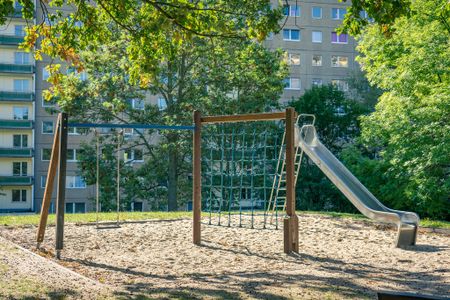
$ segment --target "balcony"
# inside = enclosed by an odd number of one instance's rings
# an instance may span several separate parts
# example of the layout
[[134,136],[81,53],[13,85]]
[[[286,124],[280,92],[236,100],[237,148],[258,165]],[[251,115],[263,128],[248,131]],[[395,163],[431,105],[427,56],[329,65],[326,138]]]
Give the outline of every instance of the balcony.
[[34,101],[34,93],[28,92],[16,92],[4,91],[0,91],[0,101],[11,101],[26,102],[30,102]]
[[0,128],[3,129],[32,129],[33,127],[33,121],[31,120],[0,120]]
[[0,157],[22,158],[28,158],[33,156],[33,149],[31,148],[0,148]]
[[0,63],[0,72],[5,73],[20,73],[31,74],[35,72],[35,67],[34,65],[20,64],[8,64]]
[[33,177],[29,176],[0,176],[0,186],[23,186],[32,185],[33,183]]
[[23,42],[24,41],[24,37],[23,36],[5,35],[0,35],[0,45],[17,45]]

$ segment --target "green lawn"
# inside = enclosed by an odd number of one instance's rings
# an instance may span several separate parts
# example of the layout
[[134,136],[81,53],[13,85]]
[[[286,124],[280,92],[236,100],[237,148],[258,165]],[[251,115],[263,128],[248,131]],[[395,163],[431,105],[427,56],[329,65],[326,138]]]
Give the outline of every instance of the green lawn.
[[[133,221],[157,219],[167,219],[192,218],[192,212],[120,212],[120,221]],[[39,221],[39,214],[30,214],[28,215],[4,215],[0,216],[0,226],[12,226],[37,225]],[[66,222],[73,223],[88,223],[96,221],[96,213],[84,213],[82,214],[66,214],[65,217]],[[298,211],[298,214],[312,214],[323,215],[341,218],[362,219],[366,219],[363,215],[357,214],[329,212]],[[421,227],[441,228],[450,229],[450,222],[435,220],[424,219],[420,221]],[[116,213],[112,212],[110,213],[99,213],[99,221],[116,221]],[[50,213],[48,223],[50,225],[55,223],[55,215]],[[207,216],[206,212],[203,216]],[[239,212],[233,212],[234,214]]]

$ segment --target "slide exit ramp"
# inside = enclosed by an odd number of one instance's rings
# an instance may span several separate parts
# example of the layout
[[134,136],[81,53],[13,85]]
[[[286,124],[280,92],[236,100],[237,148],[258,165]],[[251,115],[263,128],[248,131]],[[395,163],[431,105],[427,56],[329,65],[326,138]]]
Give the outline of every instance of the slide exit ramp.
[[305,153],[353,204],[359,211],[367,217],[374,220],[386,223],[395,223],[398,227],[398,231],[396,243],[396,247],[402,247],[415,245],[419,220],[418,215],[414,213],[390,209],[383,205],[321,142],[318,138],[315,127],[311,125],[305,125],[300,129],[299,140],[299,145]]

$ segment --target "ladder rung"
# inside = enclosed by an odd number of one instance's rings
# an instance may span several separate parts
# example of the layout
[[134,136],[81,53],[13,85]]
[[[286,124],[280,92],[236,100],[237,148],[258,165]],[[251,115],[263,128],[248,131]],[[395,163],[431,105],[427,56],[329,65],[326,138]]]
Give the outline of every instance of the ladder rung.
[[278,196],[277,199],[286,199],[286,196]]

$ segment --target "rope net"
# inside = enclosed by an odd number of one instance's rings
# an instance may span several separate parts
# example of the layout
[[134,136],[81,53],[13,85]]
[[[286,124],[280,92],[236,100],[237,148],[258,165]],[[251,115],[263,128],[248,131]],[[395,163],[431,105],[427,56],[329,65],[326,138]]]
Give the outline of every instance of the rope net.
[[202,211],[207,217],[207,224],[214,225],[234,226],[256,228],[278,228],[278,215],[272,222],[268,208],[279,161],[283,138],[284,128],[284,122],[261,121],[259,122],[245,122],[210,125],[205,126],[202,133]]

